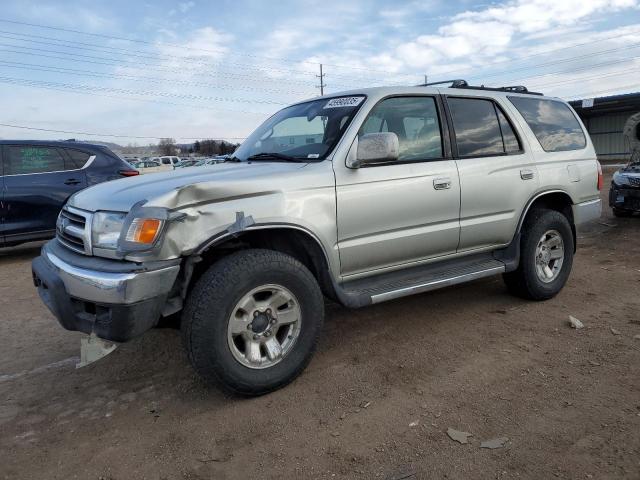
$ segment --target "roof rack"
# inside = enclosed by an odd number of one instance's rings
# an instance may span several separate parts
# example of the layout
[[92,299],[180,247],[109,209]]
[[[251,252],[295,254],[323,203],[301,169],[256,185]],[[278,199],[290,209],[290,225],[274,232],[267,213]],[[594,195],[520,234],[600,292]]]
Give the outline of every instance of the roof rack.
[[478,90],[498,91],[503,92],[517,93],[535,95],[543,95],[542,93],[529,91],[526,87],[521,85],[497,87],[487,87],[483,85],[478,86],[470,85],[465,79],[453,79],[444,81],[425,83],[417,86],[431,86],[449,84],[449,88],[454,88]]

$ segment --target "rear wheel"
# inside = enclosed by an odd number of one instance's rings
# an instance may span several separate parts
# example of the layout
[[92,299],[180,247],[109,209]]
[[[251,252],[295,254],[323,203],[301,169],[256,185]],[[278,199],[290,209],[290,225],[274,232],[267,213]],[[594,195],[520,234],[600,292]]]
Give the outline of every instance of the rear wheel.
[[507,273],[503,277],[510,292],[521,297],[534,300],[545,300],[553,297],[563,288],[571,271],[574,248],[574,239],[569,220],[561,213],[553,210],[543,209],[537,209],[529,214],[523,227],[521,241],[520,263],[517,270]]
[[260,395],[284,386],[301,373],[312,357],[323,322],[324,310],[323,298],[316,280],[306,267],[290,256],[270,250],[247,250],[234,253],[214,264],[199,280],[189,296],[182,320],[183,339],[191,362],[198,373],[208,382],[214,382],[235,393],[245,395]]

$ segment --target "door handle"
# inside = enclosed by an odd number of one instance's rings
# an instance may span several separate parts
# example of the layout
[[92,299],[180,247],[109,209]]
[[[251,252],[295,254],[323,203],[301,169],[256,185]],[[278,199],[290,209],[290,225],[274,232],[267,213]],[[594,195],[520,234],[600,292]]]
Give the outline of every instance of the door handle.
[[435,190],[439,190],[450,189],[451,187],[451,179],[448,177],[444,177],[440,178],[437,178],[433,180],[433,186]]
[[64,181],[65,186],[66,185],[76,185],[82,182],[79,182],[81,181],[74,178],[71,178]]
[[520,170],[520,176],[522,180],[529,180],[534,178],[534,171],[529,169],[524,169]]

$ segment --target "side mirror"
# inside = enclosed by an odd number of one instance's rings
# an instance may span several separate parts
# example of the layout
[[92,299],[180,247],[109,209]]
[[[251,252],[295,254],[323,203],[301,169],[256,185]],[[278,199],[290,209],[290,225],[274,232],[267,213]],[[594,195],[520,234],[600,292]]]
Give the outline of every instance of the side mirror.
[[349,168],[358,168],[364,165],[397,161],[399,157],[399,141],[397,135],[392,132],[382,132],[366,134],[358,138],[357,148],[355,158],[350,163]]

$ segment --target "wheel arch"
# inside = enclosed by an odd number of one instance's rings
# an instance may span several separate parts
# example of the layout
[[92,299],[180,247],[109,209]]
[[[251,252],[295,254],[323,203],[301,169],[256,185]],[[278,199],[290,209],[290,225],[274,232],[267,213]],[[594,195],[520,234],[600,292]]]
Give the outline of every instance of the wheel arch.
[[545,208],[557,211],[566,216],[569,221],[573,235],[574,245],[574,252],[575,254],[577,243],[577,234],[574,219],[572,206],[574,203],[570,195],[565,191],[557,189],[540,192],[533,196],[524,208],[519,220],[516,232],[515,238],[517,238],[521,232],[523,226],[528,214],[537,208]]
[[299,261],[309,269],[318,282],[324,294],[333,299],[336,297],[331,270],[331,261],[325,247],[317,236],[306,228],[295,225],[280,223],[271,224],[255,224],[239,232],[226,232],[209,239],[201,244],[191,255],[187,260],[187,264],[191,265],[189,274],[183,289],[184,297],[194,283],[205,270],[217,260],[235,251],[252,248],[262,248],[281,252],[291,256]]

